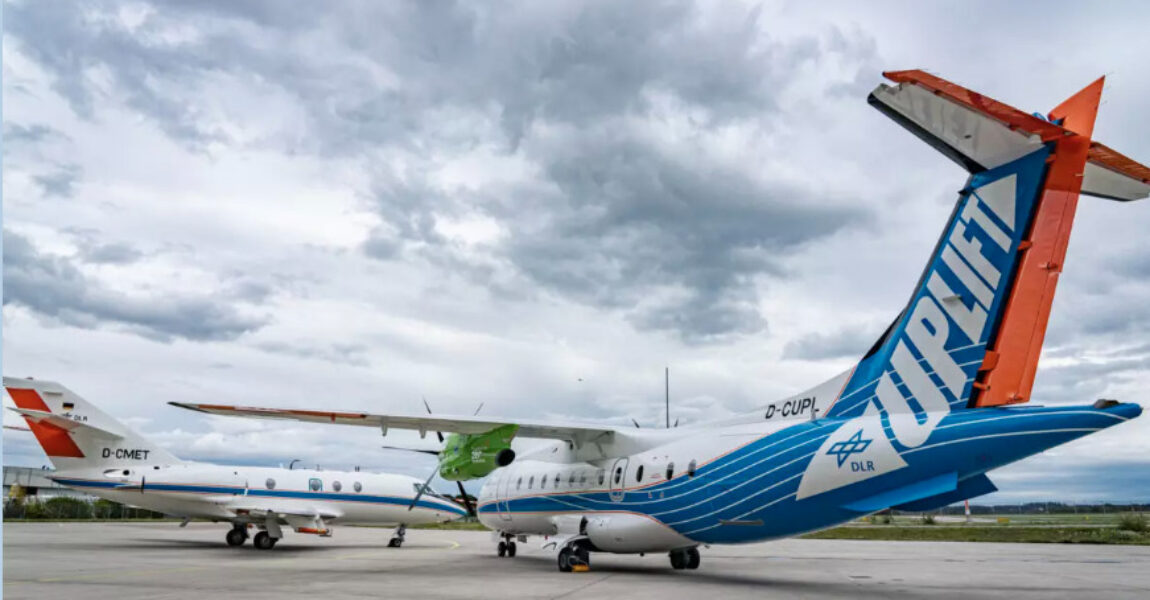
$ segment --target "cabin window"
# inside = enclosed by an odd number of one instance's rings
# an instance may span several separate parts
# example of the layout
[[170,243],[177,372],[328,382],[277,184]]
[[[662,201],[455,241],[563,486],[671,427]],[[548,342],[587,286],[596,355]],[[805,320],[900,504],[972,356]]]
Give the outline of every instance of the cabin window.
[[581,471],[580,473],[579,480],[580,485],[585,485],[587,481],[587,475],[585,471]]
[[357,481],[353,484],[353,488],[356,493],[357,491],[357,493],[362,491],[362,487],[361,483]]
[[267,489],[271,490],[275,489],[276,483],[274,479],[272,478],[268,478],[265,483],[267,488]]
[[622,471],[623,471],[622,467],[616,467],[614,475],[614,482],[617,486],[621,482],[622,476]]
[[554,486],[557,490],[559,488],[561,477],[560,473],[556,473],[554,479]]
[[540,478],[541,484],[541,489],[545,489],[547,484],[548,479],[549,478],[545,475]]
[[674,463],[672,462],[667,464],[665,475],[667,480],[673,479],[674,473]]
[[532,489],[535,478],[534,476],[531,476],[529,480],[529,484],[528,489]]
[[309,481],[309,488],[313,491],[317,492],[322,491],[323,485],[321,479],[317,478],[311,478]]
[[695,476],[697,465],[696,460],[692,459],[689,463],[687,473],[688,476],[691,477]]
[[644,468],[642,465],[639,465],[636,470],[635,478],[637,482],[641,482],[643,478]]
[[573,487],[575,482],[576,475],[574,471],[572,471],[569,476],[568,481],[569,487]]
[[523,481],[522,477],[519,477],[517,483],[516,488],[518,491],[521,487]]
[[598,486],[599,485],[603,485],[605,481],[605,470],[603,469],[599,469],[597,473]]
[[340,492],[342,488],[342,483],[337,480],[338,481],[333,481],[332,485],[332,489],[336,492]]

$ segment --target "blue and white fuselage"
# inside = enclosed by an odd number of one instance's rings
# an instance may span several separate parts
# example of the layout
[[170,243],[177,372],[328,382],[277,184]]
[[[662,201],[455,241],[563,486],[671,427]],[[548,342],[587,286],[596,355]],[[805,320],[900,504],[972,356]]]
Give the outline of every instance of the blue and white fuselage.
[[633,443],[652,443],[652,448],[625,457],[578,460],[596,449],[572,450],[568,444],[548,444],[495,473],[481,489],[479,519],[493,529],[518,534],[587,534],[597,549],[620,552],[646,552],[673,549],[700,543],[743,543],[786,537],[839,524],[892,506],[907,505],[909,509],[927,510],[995,490],[985,472],[1137,416],[1142,409],[1132,403],[1105,407],[991,408],[959,411],[942,417],[926,444],[896,450],[893,436],[880,415],[735,425],[689,433],[671,430],[677,439],[658,445],[656,433],[635,432]]

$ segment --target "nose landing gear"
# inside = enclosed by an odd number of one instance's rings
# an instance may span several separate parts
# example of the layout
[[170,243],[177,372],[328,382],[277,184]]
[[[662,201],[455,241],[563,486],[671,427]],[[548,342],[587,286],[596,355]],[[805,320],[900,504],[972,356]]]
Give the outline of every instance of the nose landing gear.
[[514,540],[514,536],[509,534],[502,534],[502,539],[497,545],[497,555],[501,558],[505,556],[511,558],[515,557],[517,552],[517,545]]
[[391,539],[389,540],[388,547],[398,548],[401,547],[405,539],[406,525],[402,523],[396,530]]

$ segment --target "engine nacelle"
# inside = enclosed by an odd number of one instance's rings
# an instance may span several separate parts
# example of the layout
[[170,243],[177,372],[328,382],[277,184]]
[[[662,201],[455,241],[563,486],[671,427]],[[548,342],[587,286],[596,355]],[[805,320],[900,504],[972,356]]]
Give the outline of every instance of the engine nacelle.
[[503,467],[510,465],[514,461],[516,454],[512,448],[506,448],[497,453],[495,458],[496,466]]
[[584,532],[597,550],[618,553],[657,552],[694,546],[696,543],[682,536],[664,524],[651,518],[635,514],[611,514],[607,515],[588,517]]
[[509,465],[515,459],[515,453],[510,447],[511,442],[518,430],[518,425],[509,424],[497,427],[488,432],[476,434],[462,434],[454,433],[447,436],[444,447],[439,456],[439,475],[445,479],[453,481],[464,481],[484,477],[497,468]]

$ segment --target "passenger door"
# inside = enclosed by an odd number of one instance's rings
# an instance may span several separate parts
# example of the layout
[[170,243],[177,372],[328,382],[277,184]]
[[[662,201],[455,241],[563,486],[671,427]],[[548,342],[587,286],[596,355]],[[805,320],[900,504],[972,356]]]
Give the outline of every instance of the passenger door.
[[627,477],[627,469],[629,462],[628,458],[624,457],[616,460],[611,469],[608,475],[609,479],[609,494],[611,501],[616,502],[622,501],[625,495],[625,489]]
[[507,521],[511,521],[511,514],[509,508],[508,501],[511,490],[511,483],[514,478],[512,473],[508,471],[503,471],[503,476],[498,482],[496,488],[496,506],[501,520]]

